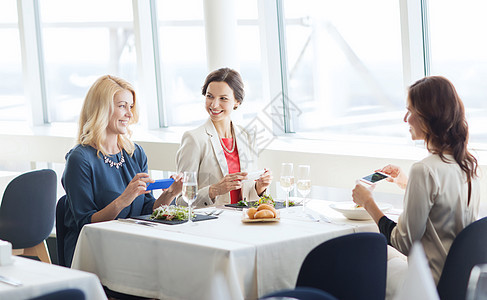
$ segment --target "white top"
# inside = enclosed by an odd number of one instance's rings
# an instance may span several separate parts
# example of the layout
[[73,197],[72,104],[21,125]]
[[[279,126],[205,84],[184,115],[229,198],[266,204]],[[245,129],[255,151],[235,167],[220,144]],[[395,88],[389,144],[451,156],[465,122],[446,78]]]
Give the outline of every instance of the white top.
[[408,255],[414,241],[420,240],[424,248],[435,282],[438,283],[448,252],[453,241],[460,231],[477,219],[479,208],[480,197],[479,192],[480,188],[478,179],[473,179],[470,204],[467,204],[468,194],[468,187],[465,174],[454,160],[452,155],[445,155],[445,158],[452,162],[447,163],[442,161],[438,155],[431,155],[412,165],[404,199],[404,210],[398,220],[397,226],[391,231],[391,244],[403,254]]
[[[213,205],[222,205],[230,203],[230,193],[217,196],[214,202],[209,198],[209,186],[216,183],[229,173],[226,158],[222,148],[218,134],[211,120],[209,118],[206,123],[199,127],[193,130],[185,132],[182,138],[181,145],[176,155],[177,172],[192,171],[197,172],[198,182],[198,191],[197,198],[193,204],[193,207],[205,207]],[[234,124],[234,129],[236,137],[236,144],[240,161],[240,167],[242,172],[256,171],[256,161],[255,134],[250,133],[240,126]],[[242,190],[242,199],[253,200],[258,199],[254,181],[248,181],[243,183]],[[187,205],[181,196],[176,199],[176,204],[181,205]]]

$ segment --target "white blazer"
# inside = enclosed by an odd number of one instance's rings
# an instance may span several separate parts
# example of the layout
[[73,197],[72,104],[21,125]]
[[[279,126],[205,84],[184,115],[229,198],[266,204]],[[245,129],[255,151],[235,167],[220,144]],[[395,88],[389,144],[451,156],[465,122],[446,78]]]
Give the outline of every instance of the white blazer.
[[[214,200],[209,198],[209,186],[216,183],[225,176],[229,174],[227,162],[220,141],[218,134],[210,118],[206,123],[196,129],[185,132],[182,138],[181,144],[176,156],[176,162],[177,172],[192,171],[197,172],[198,184],[198,191],[197,198],[193,204],[195,208],[215,205],[222,205],[231,203],[230,193],[217,196]],[[241,171],[245,172],[255,171],[256,163],[255,133],[251,134],[242,127],[238,126],[233,123],[234,130],[236,137],[236,146],[238,150]],[[242,198],[251,201],[258,199],[254,181],[243,182],[242,191]],[[180,195],[176,200],[176,205],[187,205]]]

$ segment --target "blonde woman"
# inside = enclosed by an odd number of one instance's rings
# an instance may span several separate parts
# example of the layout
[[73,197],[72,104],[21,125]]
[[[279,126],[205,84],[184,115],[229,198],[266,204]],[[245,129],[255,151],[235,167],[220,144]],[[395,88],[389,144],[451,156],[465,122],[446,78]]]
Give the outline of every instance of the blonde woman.
[[175,177],[176,182],[157,199],[145,188],[149,182],[154,182],[147,173],[147,158],[142,148],[130,140],[131,133],[129,126],[138,121],[136,94],[132,86],[124,80],[110,75],[105,75],[98,79],[87,93],[82,109],[79,121],[79,129],[76,146],[66,156],[66,165],[62,179],[62,183],[66,193],[66,207],[65,224],[68,229],[65,238],[65,257],[67,265],[71,264],[77,239],[82,227],[86,224],[124,218],[152,213],[153,209],[163,204],[169,204],[181,191],[182,184],[180,176]]

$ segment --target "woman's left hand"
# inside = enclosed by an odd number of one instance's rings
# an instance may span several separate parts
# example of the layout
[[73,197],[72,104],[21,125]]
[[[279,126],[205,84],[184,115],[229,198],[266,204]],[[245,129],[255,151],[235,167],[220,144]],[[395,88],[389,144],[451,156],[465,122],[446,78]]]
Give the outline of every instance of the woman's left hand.
[[365,208],[367,207],[367,205],[370,201],[374,202],[371,191],[372,187],[368,188],[359,183],[358,182],[352,192],[352,196],[353,200],[356,204]]
[[256,180],[255,187],[258,195],[261,195],[268,187],[272,182],[273,177],[271,171],[266,169],[264,173],[260,177],[260,178]]
[[182,185],[183,183],[182,178],[183,180],[183,174],[181,173],[179,174],[175,174],[170,176],[170,178],[172,178],[175,180],[171,186],[166,190],[164,191],[170,193],[173,197],[177,196],[181,193],[182,189]]

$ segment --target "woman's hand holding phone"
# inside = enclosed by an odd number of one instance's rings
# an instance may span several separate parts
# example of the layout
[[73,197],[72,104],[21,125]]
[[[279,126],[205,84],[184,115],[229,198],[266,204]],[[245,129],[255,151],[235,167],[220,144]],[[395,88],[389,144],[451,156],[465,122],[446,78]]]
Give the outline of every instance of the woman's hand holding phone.
[[408,179],[407,175],[403,172],[401,168],[397,166],[390,164],[376,171],[389,175],[390,176],[386,179],[387,181],[396,183],[401,189],[405,189],[407,185]]

